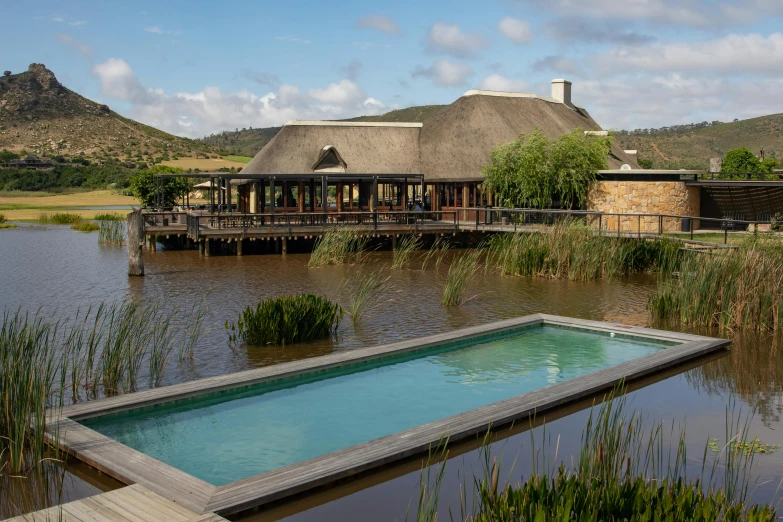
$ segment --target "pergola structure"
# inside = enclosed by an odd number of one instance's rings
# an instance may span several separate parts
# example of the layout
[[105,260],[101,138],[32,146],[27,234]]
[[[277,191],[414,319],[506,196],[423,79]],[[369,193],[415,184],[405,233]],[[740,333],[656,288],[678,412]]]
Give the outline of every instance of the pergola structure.
[[[232,185],[237,188],[237,211],[244,213],[259,213],[281,211],[316,212],[320,209],[324,213],[329,211],[329,187],[335,187],[335,211],[354,210],[364,210],[405,209],[409,197],[423,202],[425,191],[424,177],[420,174],[357,174],[331,173],[293,174],[262,174],[222,173],[205,173],[156,174],[157,192],[156,205],[162,208],[164,182],[166,178],[181,177],[208,180],[210,194],[209,213],[232,212],[234,208],[232,192]],[[348,204],[346,209],[345,193],[347,189]]]

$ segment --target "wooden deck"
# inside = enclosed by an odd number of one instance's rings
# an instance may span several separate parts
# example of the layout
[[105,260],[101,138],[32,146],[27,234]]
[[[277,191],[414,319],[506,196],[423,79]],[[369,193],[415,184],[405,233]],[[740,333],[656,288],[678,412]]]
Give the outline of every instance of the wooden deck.
[[132,485],[126,487],[47,509],[8,519],[8,522],[172,522],[225,522],[225,519],[213,513],[200,514],[189,510],[139,485]]
[[[612,388],[623,380],[634,381],[725,348],[731,343],[725,340],[616,324],[537,314],[397,343],[355,350],[113,397],[68,407],[63,410],[61,419],[51,418],[51,425],[60,424],[59,446],[82,460],[124,483],[138,483],[198,513],[232,514],[358,474],[427,451],[447,435],[452,442],[480,436],[490,427],[499,428]],[[216,487],[104,436],[78,423],[83,419],[181,399],[215,391],[239,388],[419,350],[459,340],[479,340],[489,335],[542,323],[671,341],[679,344],[649,355],[509,399],[252,477]]]

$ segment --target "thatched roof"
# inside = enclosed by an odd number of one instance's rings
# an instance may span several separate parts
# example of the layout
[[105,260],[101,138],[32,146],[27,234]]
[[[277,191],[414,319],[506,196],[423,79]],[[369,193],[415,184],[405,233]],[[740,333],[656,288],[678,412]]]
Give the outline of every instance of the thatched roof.
[[[601,131],[600,127],[582,107],[572,108],[554,99],[528,94],[472,90],[468,92],[456,101],[427,120],[421,133],[420,150],[423,173],[427,180],[453,179],[458,180],[482,179],[481,168],[490,162],[490,151],[497,144],[514,140],[522,133],[529,133],[537,126],[550,140],[578,128],[590,131]],[[610,168],[619,168],[625,163],[637,168],[636,159],[624,152],[619,145],[614,145],[608,162]]]
[[422,123],[342,122],[331,122],[291,121],[242,169],[241,173],[260,174],[311,174],[318,169],[319,161],[328,160],[327,165],[335,156],[339,158],[346,174],[421,174],[419,158],[419,135],[422,127]]

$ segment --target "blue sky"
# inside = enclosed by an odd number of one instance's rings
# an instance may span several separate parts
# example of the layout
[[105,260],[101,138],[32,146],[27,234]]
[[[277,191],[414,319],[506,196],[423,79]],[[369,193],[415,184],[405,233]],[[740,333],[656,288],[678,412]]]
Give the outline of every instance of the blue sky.
[[193,137],[236,128],[279,125],[290,119],[331,119],[378,113],[409,105],[450,103],[470,88],[548,93],[551,78],[565,77],[573,81],[573,102],[585,106],[604,128],[642,128],[709,120],[730,120],[780,112],[783,99],[783,0],[559,0],[411,1],[385,2],[239,1],[205,2],[200,0],[155,2],[37,1],[7,3],[0,10],[6,23],[0,49],[4,69],[21,73],[31,62],[45,63],[66,86],[127,116],[174,133]]

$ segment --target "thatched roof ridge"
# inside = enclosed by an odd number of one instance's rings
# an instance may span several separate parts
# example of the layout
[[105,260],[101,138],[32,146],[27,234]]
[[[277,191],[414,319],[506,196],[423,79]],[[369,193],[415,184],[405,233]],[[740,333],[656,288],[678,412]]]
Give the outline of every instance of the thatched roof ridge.
[[325,147],[331,146],[345,162],[345,174],[421,174],[419,155],[419,137],[422,125],[418,123],[348,122],[312,122],[296,121],[287,123],[273,139],[242,169],[241,173],[262,174],[312,174]]
[[[583,108],[569,106],[557,100],[523,93],[503,93],[491,91],[469,91],[465,95],[427,120],[421,133],[420,146],[422,169],[427,180],[456,179],[482,179],[481,168],[490,162],[490,151],[496,144],[513,141],[522,133],[528,133],[538,128],[552,140],[579,127],[590,132],[603,130]],[[610,168],[620,168],[624,163],[638,169],[636,159],[626,154],[619,145],[614,145],[608,162]]]

